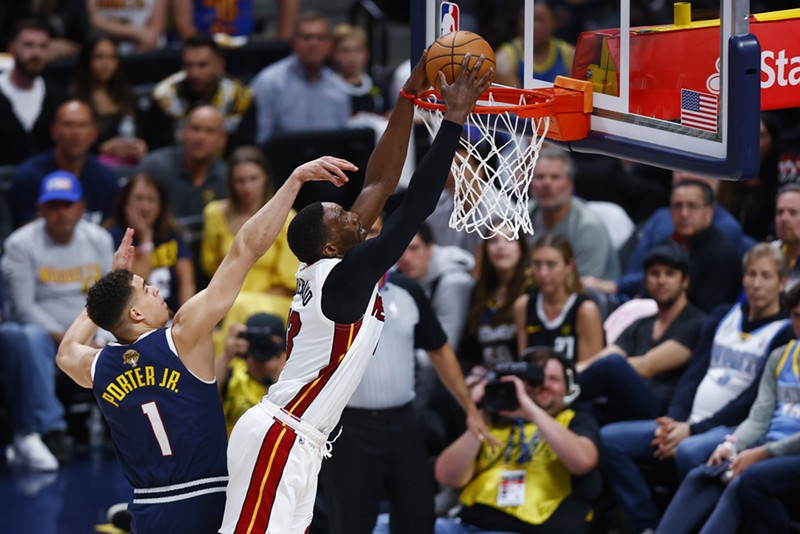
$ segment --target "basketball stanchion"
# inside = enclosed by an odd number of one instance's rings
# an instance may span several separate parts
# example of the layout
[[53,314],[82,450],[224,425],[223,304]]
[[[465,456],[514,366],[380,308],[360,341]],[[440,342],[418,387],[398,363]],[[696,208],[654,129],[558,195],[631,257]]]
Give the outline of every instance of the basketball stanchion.
[[[527,90],[493,86],[482,95],[467,120],[458,151],[450,169],[455,181],[454,208],[448,226],[459,231],[476,232],[485,240],[499,234],[510,240],[517,239],[521,232],[534,233],[528,209],[529,189],[539,152],[546,138],[561,141],[571,141],[585,138],[589,131],[592,102],[591,83],[559,76],[553,88]],[[432,90],[415,97],[415,105],[431,136],[435,136],[441,124],[446,106],[438,92]]]

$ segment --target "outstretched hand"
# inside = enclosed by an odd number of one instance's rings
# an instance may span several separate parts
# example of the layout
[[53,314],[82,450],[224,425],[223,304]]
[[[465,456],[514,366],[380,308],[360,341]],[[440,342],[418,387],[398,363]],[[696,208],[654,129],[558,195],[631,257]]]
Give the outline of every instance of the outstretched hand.
[[119,270],[131,270],[135,253],[135,249],[133,245],[134,228],[127,228],[119,246],[113,255],[111,269],[112,271]]
[[301,165],[294,170],[291,177],[298,179],[303,183],[310,181],[328,181],[339,187],[350,181],[343,171],[349,171],[354,172],[358,170],[358,167],[346,160],[330,156],[324,156],[308,162]]
[[446,108],[443,119],[463,124],[480,96],[490,87],[494,74],[494,69],[490,68],[481,76],[477,76],[485,59],[483,53],[470,70],[469,65],[471,54],[466,53],[461,65],[461,69],[457,78],[452,84],[448,85],[444,75],[440,70],[438,74],[440,83],[440,91],[446,103]]
[[403,91],[410,95],[419,95],[431,87],[426,72],[426,64],[427,50],[425,50],[417,63],[412,70],[409,77],[403,86]]

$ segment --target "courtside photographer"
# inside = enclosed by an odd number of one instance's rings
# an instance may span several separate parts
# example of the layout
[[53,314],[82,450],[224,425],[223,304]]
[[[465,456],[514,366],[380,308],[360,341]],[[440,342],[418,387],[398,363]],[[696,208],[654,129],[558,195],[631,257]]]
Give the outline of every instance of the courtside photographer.
[[275,315],[257,313],[249,317],[245,325],[233,324],[229,327],[224,353],[217,358],[215,370],[229,435],[236,422],[246,410],[258,403],[278,377],[286,360],[285,327],[283,321]]
[[485,438],[468,431],[449,446],[437,459],[435,472],[438,483],[461,489],[459,500],[460,508],[453,518],[437,519],[436,534],[455,534],[491,531],[530,533],[580,532],[591,517],[591,509],[601,490],[600,472],[597,468],[599,456],[599,430],[591,415],[571,410],[568,405],[578,396],[579,390],[574,381],[574,369],[562,354],[548,347],[537,347],[527,350],[521,362],[497,364],[478,377],[471,377],[473,399],[482,410],[491,433],[503,445],[492,448]]

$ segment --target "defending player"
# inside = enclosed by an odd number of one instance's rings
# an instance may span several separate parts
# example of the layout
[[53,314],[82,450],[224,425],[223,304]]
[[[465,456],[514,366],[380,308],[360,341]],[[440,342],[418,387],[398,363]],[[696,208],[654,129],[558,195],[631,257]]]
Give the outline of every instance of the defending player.
[[[134,532],[215,533],[221,524],[227,478],[226,459],[226,428],[214,378],[213,328],[228,311],[237,296],[247,272],[275,240],[304,181],[327,180],[338,186],[348,181],[343,172],[356,170],[355,166],[344,160],[327,156],[299,166],[270,201],[245,223],[207,288],[187,301],[176,313],[171,327],[166,327],[171,314],[157,289],[129,271],[133,256],[133,229],[128,229],[114,258],[113,269],[89,290],[86,308],[65,334],[57,356],[57,364],[79,385],[92,389],[111,431],[111,435],[122,469],[135,491],[131,511]],[[118,341],[100,350],[90,345],[98,325],[112,332]]]
[[[288,322],[286,367],[263,401],[248,411],[238,422],[231,435],[228,454],[230,478],[222,533],[303,533],[311,521],[321,459],[331,451],[326,439],[360,380],[379,339],[384,318],[382,302],[376,285],[382,276],[397,261],[423,221],[433,211],[445,183],[466,117],[490,83],[491,71],[478,78],[482,57],[469,72],[466,57],[459,78],[449,87],[440,73],[442,91],[447,107],[442,125],[431,147],[415,171],[402,204],[387,221],[379,237],[365,242],[366,234],[396,186],[405,156],[413,113],[413,102],[400,97],[391,119],[368,164],[364,188],[349,213],[334,203],[315,203],[301,210],[288,228],[289,246],[302,262],[297,275],[297,287]],[[404,94],[415,94],[427,88],[422,58],[404,87]],[[481,437],[489,433],[480,417],[469,417],[468,426]]]

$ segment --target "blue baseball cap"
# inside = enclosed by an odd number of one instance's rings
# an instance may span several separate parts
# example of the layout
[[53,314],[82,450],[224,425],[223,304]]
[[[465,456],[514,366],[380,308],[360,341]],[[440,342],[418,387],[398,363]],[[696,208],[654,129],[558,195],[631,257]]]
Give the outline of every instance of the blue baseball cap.
[[41,182],[40,193],[38,201],[41,204],[57,200],[71,202],[79,202],[82,198],[82,187],[76,176],[69,172],[60,170],[46,175]]

